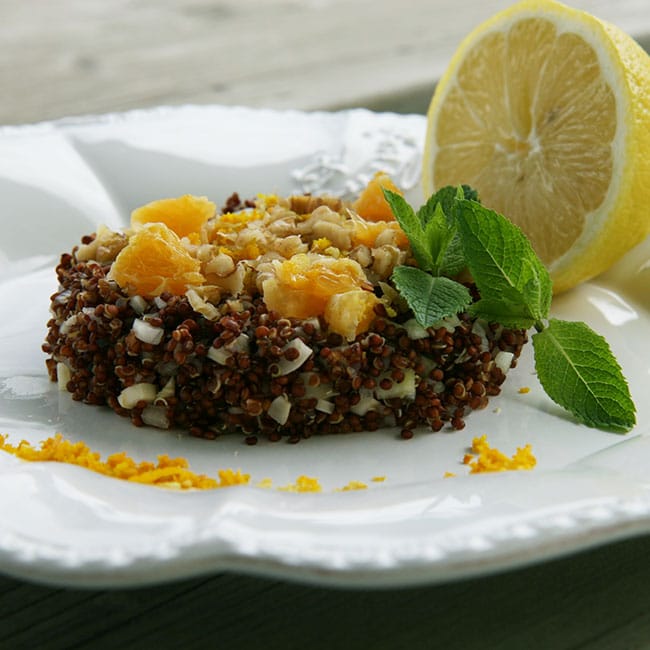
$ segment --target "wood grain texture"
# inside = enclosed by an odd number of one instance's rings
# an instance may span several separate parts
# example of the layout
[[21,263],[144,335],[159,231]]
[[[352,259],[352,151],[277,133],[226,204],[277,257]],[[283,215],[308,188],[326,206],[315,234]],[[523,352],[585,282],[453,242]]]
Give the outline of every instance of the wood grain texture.
[[650,647],[650,537],[642,537],[515,571],[438,586],[373,591],[329,589],[228,574],[139,589],[107,591],[89,591],[57,589],[31,585],[0,577],[0,609],[3,621],[0,631],[0,647],[6,650],[23,648],[119,650],[182,648],[188,650],[223,647],[278,649],[308,648],[314,650],[337,648],[361,650],[440,648],[447,650],[641,650]]
[[[214,103],[305,109],[329,109],[352,106],[416,111],[425,109],[434,85],[463,36],[486,17],[511,4],[510,0],[224,0],[113,0],[109,2],[82,0],[0,0],[0,78],[2,82],[0,124],[31,122],[71,115],[112,111],[163,104]],[[647,0],[575,0],[569,4],[586,9],[640,37],[650,33],[650,13]]]

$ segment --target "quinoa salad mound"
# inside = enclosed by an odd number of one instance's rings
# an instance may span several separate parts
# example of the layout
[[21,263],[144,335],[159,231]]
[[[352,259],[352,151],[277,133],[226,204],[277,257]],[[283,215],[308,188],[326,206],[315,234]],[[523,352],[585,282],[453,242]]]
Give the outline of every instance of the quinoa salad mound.
[[388,177],[377,175],[354,203],[331,197],[259,195],[256,200],[242,202],[235,193],[220,210],[208,198],[191,196],[155,201],[132,212],[130,227],[119,233],[102,226],[61,257],[56,272],[60,286],[51,298],[51,316],[44,348],[49,377],[76,400],[95,405],[106,405],[138,426],[177,427],[204,439],[238,431],[250,445],[262,438],[295,442],[316,434],[358,432],[398,426],[403,438],[410,438],[417,427],[462,429],[469,411],[487,407],[489,397],[497,395],[509,369],[514,366],[527,338],[526,332],[478,320],[464,312],[423,329],[390,280],[396,265],[415,265],[407,239],[380,193],[382,186],[397,190]]

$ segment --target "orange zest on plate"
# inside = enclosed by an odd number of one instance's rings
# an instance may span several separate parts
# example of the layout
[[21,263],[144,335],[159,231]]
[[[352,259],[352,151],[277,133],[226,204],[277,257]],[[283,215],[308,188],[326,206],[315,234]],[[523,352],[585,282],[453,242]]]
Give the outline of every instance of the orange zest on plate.
[[190,471],[188,461],[183,458],[171,458],[166,455],[160,455],[156,464],[147,461],[137,462],[131,458],[124,452],[116,453],[109,456],[106,461],[102,461],[99,453],[93,451],[83,442],[66,441],[60,433],[45,440],[37,448],[25,440],[14,446],[8,442],[6,436],[0,434],[0,449],[25,461],[54,462],[64,463],[83,467],[100,474],[127,481],[180,490],[197,489],[213,489],[249,483],[250,476],[231,469],[219,470],[219,480]]
[[487,440],[487,435],[482,436],[474,438],[472,443],[471,452],[465,455],[462,463],[468,465],[472,474],[479,473],[494,472],[516,470],[529,470],[534,468],[537,462],[536,458],[533,454],[532,447],[529,443],[522,448],[518,448],[513,456],[509,457],[499,450],[490,446]]

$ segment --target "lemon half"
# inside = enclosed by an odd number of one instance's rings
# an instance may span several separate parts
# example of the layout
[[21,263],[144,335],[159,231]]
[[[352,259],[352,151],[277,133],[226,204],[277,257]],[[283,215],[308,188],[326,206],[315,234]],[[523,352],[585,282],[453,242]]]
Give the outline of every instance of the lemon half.
[[641,47],[621,30],[590,15],[551,0],[525,0],[492,17],[464,39],[437,87],[429,109],[423,168],[423,187],[427,195],[443,185],[466,183],[476,188],[483,203],[505,215],[523,229],[553,278],[555,292],[563,291],[605,270],[650,232],[650,59]]

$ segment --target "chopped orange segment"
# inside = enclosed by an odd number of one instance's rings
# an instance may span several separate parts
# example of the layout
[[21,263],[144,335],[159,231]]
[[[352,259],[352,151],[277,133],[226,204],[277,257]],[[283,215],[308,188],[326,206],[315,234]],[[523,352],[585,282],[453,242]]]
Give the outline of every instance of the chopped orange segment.
[[131,226],[135,228],[150,223],[163,223],[176,233],[180,237],[184,237],[194,233],[198,233],[207,220],[215,215],[216,205],[204,197],[199,197],[191,195],[185,195],[180,197],[158,200],[145,205],[134,210],[131,215]]
[[382,172],[377,172],[353,204],[353,208],[360,216],[369,221],[394,221],[394,216],[392,211],[383,194],[383,188],[402,194],[401,190],[395,185],[388,175]]
[[265,281],[263,287],[264,299],[269,309],[276,311],[286,317],[306,318],[324,314],[326,306],[331,296],[362,287],[366,284],[367,280],[362,268],[356,261],[346,258],[337,259],[319,254],[297,254],[277,266],[275,276]]
[[358,289],[333,295],[329,300],[326,306],[324,316],[329,325],[331,330],[345,337],[349,341],[353,341],[358,334],[368,331],[375,318],[374,306],[379,303],[379,299],[372,292]]
[[141,295],[147,297],[157,296],[166,291],[176,295],[184,294],[189,286],[203,284],[205,280],[200,271],[200,262],[191,256],[183,246],[177,234],[163,223],[150,223],[144,225],[130,237],[128,245],[119,253],[112,266],[109,276],[129,295]]
[[396,221],[384,221],[370,222],[363,220],[358,220],[354,222],[354,230],[352,236],[354,245],[365,245],[371,248],[376,247],[376,241],[380,234],[387,229],[395,230],[396,235],[395,243],[398,247],[405,250],[409,244],[409,240],[404,232]]
[[374,319],[374,307],[378,301],[373,292],[362,290],[368,284],[364,271],[356,261],[346,258],[338,259],[313,253],[295,255],[277,266],[275,276],[263,282],[264,299],[267,307],[285,317],[304,318],[324,315],[331,329],[351,340],[358,334],[367,330]]

